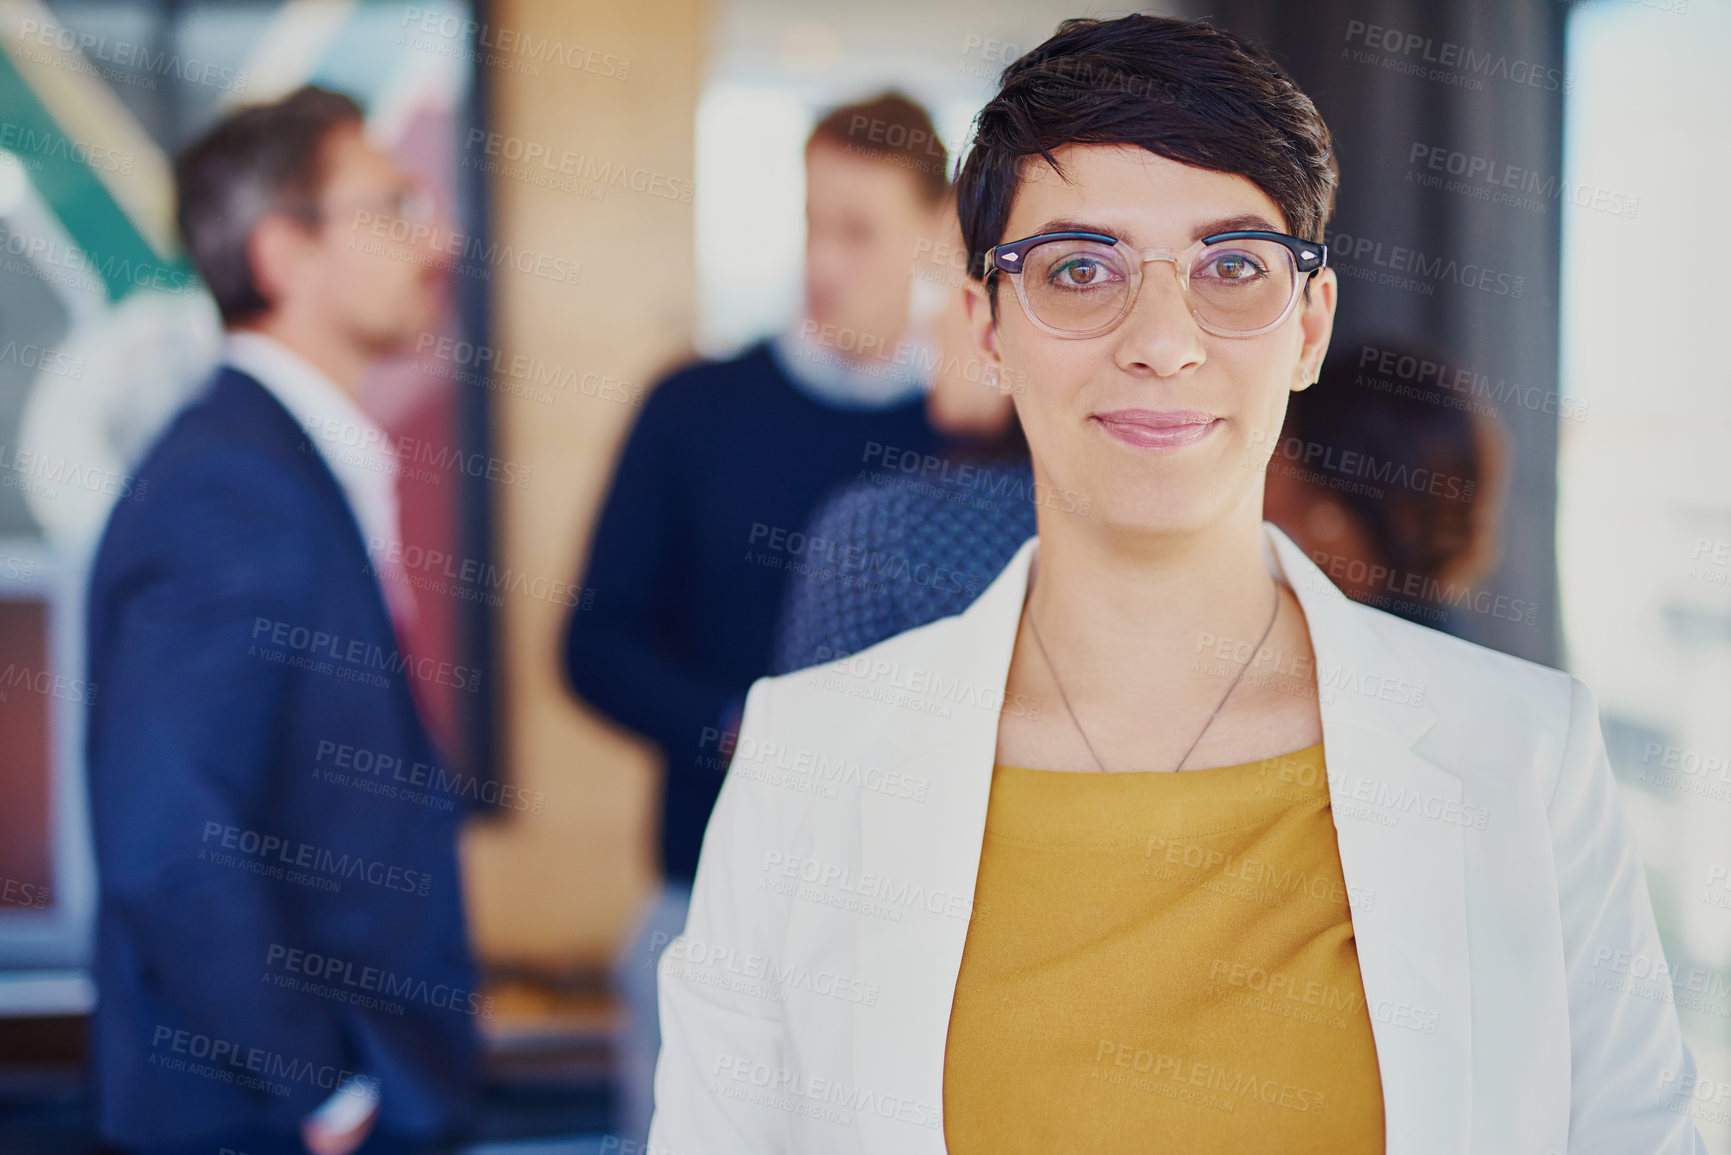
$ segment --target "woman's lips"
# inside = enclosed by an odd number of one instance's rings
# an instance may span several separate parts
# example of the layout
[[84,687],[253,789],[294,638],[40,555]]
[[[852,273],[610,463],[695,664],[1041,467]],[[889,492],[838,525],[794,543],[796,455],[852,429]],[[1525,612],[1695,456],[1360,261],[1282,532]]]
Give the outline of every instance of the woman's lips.
[[1201,411],[1171,411],[1121,410],[1093,415],[1093,419],[1108,433],[1123,443],[1138,448],[1156,450],[1170,450],[1193,444],[1207,437],[1221,423],[1220,419]]

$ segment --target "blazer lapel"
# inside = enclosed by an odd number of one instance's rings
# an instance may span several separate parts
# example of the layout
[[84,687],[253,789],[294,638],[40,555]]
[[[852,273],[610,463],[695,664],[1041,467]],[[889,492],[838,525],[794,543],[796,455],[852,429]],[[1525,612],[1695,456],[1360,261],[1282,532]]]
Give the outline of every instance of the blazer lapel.
[[[1316,655],[1324,744],[1337,836],[1383,1088],[1388,1155],[1465,1151],[1470,1109],[1470,1012],[1464,883],[1464,828],[1449,817],[1460,813],[1461,781],[1413,749],[1437,719],[1426,703],[1427,689],[1376,633],[1376,619],[1349,602],[1283,533],[1265,524],[1271,560],[1300,599]],[[886,765],[930,784],[923,806],[865,791],[860,802],[860,872],[883,895],[909,894],[900,918],[861,916],[856,921],[859,977],[878,986],[877,1002],[853,1007],[853,1057],[858,1095],[873,1108],[858,1111],[865,1151],[943,1152],[942,1129],[908,1126],[908,1115],[941,1117],[944,1057],[950,1014],[974,895],[997,738],[998,715],[1037,538],[1030,538],[981,597],[930,645],[900,648],[900,660],[913,668],[888,672],[895,685],[919,684],[951,712],[898,709],[883,735]]]
[[1358,959],[1382,1077],[1387,1155],[1466,1151],[1470,1118],[1471,1035],[1469,973],[1460,779],[1413,749],[1436,721],[1421,674],[1406,667],[1378,633],[1379,619],[1348,600],[1283,532],[1268,524],[1265,535],[1281,570],[1305,611],[1314,650],[1332,811],[1352,915]]
[[901,648],[909,668],[888,672],[893,683],[923,685],[950,713],[899,708],[883,736],[886,765],[930,784],[926,803],[914,805],[873,792],[860,794],[860,853],[862,877],[882,878],[892,894],[904,886],[925,888],[925,903],[906,903],[901,921],[861,916],[856,920],[858,976],[880,987],[875,1006],[854,1006],[854,1067],[860,1096],[900,1097],[936,1121],[924,1130],[863,1109],[858,1114],[864,1151],[938,1155],[945,1151],[941,1122],[944,1057],[951,1009],[974,895],[997,740],[998,716],[1036,539],[1031,537],[975,602],[942,635],[943,647]]

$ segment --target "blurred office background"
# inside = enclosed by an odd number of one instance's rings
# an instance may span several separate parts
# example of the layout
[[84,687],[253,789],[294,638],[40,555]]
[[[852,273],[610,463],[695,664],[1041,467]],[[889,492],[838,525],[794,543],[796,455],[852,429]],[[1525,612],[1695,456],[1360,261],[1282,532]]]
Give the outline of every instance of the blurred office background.
[[[564,599],[534,592],[575,577],[622,438],[657,375],[696,353],[722,356],[777,328],[798,304],[804,137],[825,107],[896,85],[928,106],[954,157],[998,70],[1069,16],[1128,12],[1037,0],[667,0],[459,3],[5,0],[0,23],[0,881],[0,1151],[92,1151],[81,1022],[96,996],[84,974],[93,891],[78,756],[83,702],[79,599],[90,548],[134,458],[212,363],[218,328],[173,239],[169,157],[227,107],[314,81],[351,92],[368,108],[369,131],[426,179],[491,254],[456,277],[444,327],[365,398],[391,433],[514,463],[521,485],[433,467],[404,478],[405,542],[529,579],[424,599],[440,650],[491,672],[489,701],[439,701],[434,722],[469,769],[529,792],[537,808],[475,819],[463,847],[474,943],[495,993],[485,1149],[598,1151],[610,1124],[612,999],[605,968],[651,882],[655,763],[647,747],[574,704],[558,670]],[[1704,993],[1679,991],[1683,1026],[1710,1086],[1731,1086],[1731,890],[1715,883],[1731,864],[1731,375],[1718,348],[1731,306],[1731,240],[1715,209],[1731,178],[1731,93],[1720,68],[1731,45],[1727,0],[1191,1],[1147,10],[1213,19],[1262,40],[1315,99],[1336,134],[1344,185],[1331,231],[1343,292],[1334,348],[1359,353],[1396,338],[1445,353],[1466,404],[1494,418],[1508,459],[1498,558],[1460,628],[1477,641],[1579,674],[1595,688],[1674,970],[1711,975]],[[1731,1108],[1709,1098],[1693,1104],[1710,1150],[1731,1155]],[[579,263],[576,285],[520,273],[512,253]],[[582,159],[564,175],[534,159],[568,150]]]

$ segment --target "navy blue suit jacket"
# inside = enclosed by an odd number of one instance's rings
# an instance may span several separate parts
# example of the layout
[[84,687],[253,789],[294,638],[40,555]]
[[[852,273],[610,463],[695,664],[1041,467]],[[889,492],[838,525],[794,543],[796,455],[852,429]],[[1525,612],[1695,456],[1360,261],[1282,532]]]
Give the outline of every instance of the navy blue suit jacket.
[[359,530],[336,480],[288,412],[254,379],[227,368],[155,445],[111,517],[91,574],[88,673],[97,688],[86,745],[100,893],[95,968],[99,999],[92,1035],[101,1132],[123,1144],[173,1144],[246,1127],[291,1128],[354,1071],[382,1080],[379,1130],[410,1138],[442,1134],[462,1125],[478,1084],[477,1012],[485,1013],[467,946],[454,838],[464,807],[420,720],[391,622]]

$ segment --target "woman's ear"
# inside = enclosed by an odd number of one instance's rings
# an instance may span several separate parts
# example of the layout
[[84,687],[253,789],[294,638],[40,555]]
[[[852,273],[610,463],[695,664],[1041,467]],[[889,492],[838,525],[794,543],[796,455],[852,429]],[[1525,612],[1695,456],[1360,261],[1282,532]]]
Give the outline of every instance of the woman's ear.
[[1000,369],[996,336],[996,324],[990,299],[983,283],[969,277],[964,287],[965,298],[964,303],[966,320],[974,351],[985,368]]
[[1297,393],[1317,382],[1331,337],[1337,304],[1338,281],[1334,269],[1324,267],[1315,274],[1309,286],[1308,299],[1301,298],[1300,325],[1303,336],[1290,390]]

